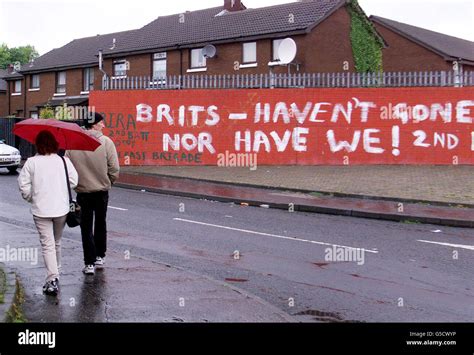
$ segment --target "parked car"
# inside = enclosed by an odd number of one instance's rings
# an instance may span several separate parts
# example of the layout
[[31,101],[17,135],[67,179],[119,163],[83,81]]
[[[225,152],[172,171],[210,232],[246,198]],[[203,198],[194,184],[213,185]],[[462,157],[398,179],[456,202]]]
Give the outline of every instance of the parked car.
[[0,140],[0,168],[7,168],[11,174],[16,171],[20,164],[21,160],[21,155],[19,150],[14,147],[7,145],[4,140]]

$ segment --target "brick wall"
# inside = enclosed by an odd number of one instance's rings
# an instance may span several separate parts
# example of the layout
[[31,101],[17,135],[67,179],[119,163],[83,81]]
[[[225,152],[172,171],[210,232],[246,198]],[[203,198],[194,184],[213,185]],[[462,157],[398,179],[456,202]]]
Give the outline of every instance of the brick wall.
[[0,92],[0,117],[4,117],[8,115],[8,97],[6,92]]
[[408,39],[377,23],[374,24],[379,32],[384,38],[388,44],[388,48],[383,49],[383,68],[385,72],[400,71],[446,71],[453,70],[452,65],[446,61],[439,55]]
[[[25,89],[23,79],[22,82],[22,90],[21,95],[16,95],[12,96],[13,91],[14,93],[15,81],[17,80],[7,81],[9,89],[9,90],[8,94],[10,99],[10,110],[9,114],[14,115],[16,114],[19,118],[25,116],[24,107]],[[20,112],[19,114],[17,113]]]
[[[195,90],[159,91],[147,90],[125,91],[96,91],[91,94],[90,103],[107,116],[105,134],[113,139],[117,147],[122,165],[217,165],[221,154],[257,154],[259,165],[335,165],[370,164],[441,164],[445,165],[474,164],[474,151],[471,133],[474,120],[474,88],[396,88],[392,89],[317,89]],[[414,110],[406,112],[406,119],[395,106],[405,103]],[[174,140],[177,134],[177,147],[165,143],[168,135]]]
[[128,76],[150,76],[152,69],[152,54],[140,54],[138,55],[132,55],[114,58],[108,58],[104,60],[103,66],[104,70],[109,76],[113,76],[113,63],[115,60],[126,59],[130,64],[130,69],[127,73]]
[[350,16],[346,8],[341,8],[320,24],[309,34],[305,36],[302,43],[298,43],[300,49],[304,54],[304,61],[303,72],[342,72],[346,61],[349,63],[349,72],[355,72],[354,62],[350,37],[351,25],[351,21]]
[[26,106],[28,118],[30,116],[32,111],[38,111],[35,106],[46,102],[51,99],[55,91],[55,72],[50,72],[48,73],[40,73],[40,89],[37,91],[30,91],[31,83],[31,75],[26,75],[27,89],[27,102]]
[[[33,111],[37,111],[36,105],[43,104],[49,100],[62,98],[64,96],[53,96],[56,92],[56,72],[45,72],[39,73],[40,79],[40,86],[39,90],[31,89],[31,74],[25,74],[26,86],[26,101],[25,116],[29,117]],[[66,96],[80,96],[83,89],[83,68],[75,69],[66,70]],[[25,90],[24,89],[21,96],[12,96],[10,114],[14,113],[18,110],[24,110],[24,94]],[[101,87],[102,74],[96,66],[94,69],[94,88],[100,89]]]

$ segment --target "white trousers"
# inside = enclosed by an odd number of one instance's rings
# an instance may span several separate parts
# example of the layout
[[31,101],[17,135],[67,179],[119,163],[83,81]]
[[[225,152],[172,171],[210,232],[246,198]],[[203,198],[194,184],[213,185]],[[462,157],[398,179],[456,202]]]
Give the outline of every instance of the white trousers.
[[42,249],[42,253],[47,272],[46,281],[51,281],[59,277],[59,270],[61,263],[61,239],[66,220],[67,215],[54,218],[45,218],[33,216],[34,221],[40,237],[40,241]]

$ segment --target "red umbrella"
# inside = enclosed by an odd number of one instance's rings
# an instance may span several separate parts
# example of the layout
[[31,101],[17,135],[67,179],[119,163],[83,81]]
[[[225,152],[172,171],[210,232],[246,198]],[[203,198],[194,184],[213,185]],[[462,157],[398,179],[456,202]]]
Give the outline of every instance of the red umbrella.
[[61,121],[54,119],[27,119],[14,125],[14,134],[34,144],[37,136],[41,131],[46,130],[52,133],[55,137],[59,144],[59,149],[72,150],[84,150],[93,151],[98,148],[101,144],[99,140],[89,135],[75,123]]

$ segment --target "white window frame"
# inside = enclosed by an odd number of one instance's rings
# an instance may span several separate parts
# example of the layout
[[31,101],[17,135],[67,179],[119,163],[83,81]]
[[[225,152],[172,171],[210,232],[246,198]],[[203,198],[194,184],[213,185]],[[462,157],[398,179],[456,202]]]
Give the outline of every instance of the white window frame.
[[[21,95],[22,91],[22,80],[15,80],[14,83],[14,87],[13,94]],[[19,86],[19,91],[18,89]]]
[[[30,78],[30,90],[28,91],[38,91],[40,88],[40,74],[32,74]],[[33,86],[34,80],[35,82],[34,78],[37,78],[38,85],[37,86]]]
[[[247,42],[242,44],[242,64],[244,65],[253,64],[257,63],[257,42]],[[251,58],[246,58],[246,56],[248,57],[249,55],[250,54]],[[253,53],[249,53],[247,52],[249,51],[253,51]],[[250,60],[245,60],[247,59],[252,59]]]
[[[84,68],[83,71],[83,91],[81,91],[81,94],[85,94],[91,92],[89,91],[94,90],[94,83],[95,77],[94,68],[90,67],[92,68]],[[92,83],[91,81],[92,78]]]
[[[190,54],[190,69],[193,70],[206,69],[207,67],[207,61],[202,52],[202,49],[204,48],[194,48],[196,49],[191,49]],[[192,55],[195,53],[199,53],[200,58],[197,59],[201,59],[202,56],[202,61],[195,64],[193,59],[196,58]],[[202,65],[194,65],[196,64],[204,64]]]
[[[60,71],[56,73],[56,85],[55,92],[54,96],[61,96],[66,95],[67,83],[67,75],[66,71]],[[64,83],[60,83],[60,78],[61,80],[62,75],[64,75]]]
[[283,40],[284,39],[274,39],[272,43],[272,62],[280,62],[280,58],[278,56],[278,52],[277,52],[279,45]]
[[[118,59],[113,62],[113,78],[126,78],[127,76],[127,72],[128,68],[127,61],[126,59]],[[120,72],[121,75],[117,75],[116,65],[122,65],[122,63],[125,67],[125,69]]]
[[[160,79],[160,81],[166,80],[167,72],[167,53],[165,52],[158,52],[160,53],[156,53],[153,55],[153,59],[152,76],[153,80]],[[155,75],[156,70],[155,69],[155,65],[159,64],[163,65],[163,61],[164,63],[164,75],[156,76]]]

